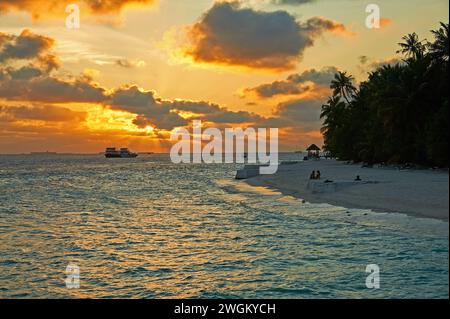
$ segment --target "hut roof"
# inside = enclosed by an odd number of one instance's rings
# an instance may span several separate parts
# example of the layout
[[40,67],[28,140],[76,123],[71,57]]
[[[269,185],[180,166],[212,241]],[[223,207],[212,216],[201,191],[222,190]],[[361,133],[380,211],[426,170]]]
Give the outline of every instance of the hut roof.
[[315,144],[313,144],[307,148],[307,151],[318,151],[322,150]]

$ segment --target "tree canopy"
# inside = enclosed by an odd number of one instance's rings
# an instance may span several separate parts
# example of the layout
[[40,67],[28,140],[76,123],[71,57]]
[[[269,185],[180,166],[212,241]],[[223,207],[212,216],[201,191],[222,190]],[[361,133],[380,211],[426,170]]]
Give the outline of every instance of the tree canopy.
[[416,32],[405,36],[399,46],[404,59],[395,64],[382,66],[369,73],[368,79],[355,88],[353,77],[345,72],[337,73],[330,86],[333,94],[322,108],[323,125],[322,130],[325,141],[324,149],[340,159],[372,163],[413,163],[432,166],[448,167],[449,159],[448,147],[449,123],[449,68],[449,51],[448,24],[441,23],[439,29],[431,31],[434,41],[420,40]]

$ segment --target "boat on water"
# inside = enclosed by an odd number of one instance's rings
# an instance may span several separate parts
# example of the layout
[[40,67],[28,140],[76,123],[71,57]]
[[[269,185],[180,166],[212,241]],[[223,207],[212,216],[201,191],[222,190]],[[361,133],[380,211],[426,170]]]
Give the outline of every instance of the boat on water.
[[105,157],[108,158],[135,158],[139,155],[136,153],[134,153],[130,152],[128,148],[122,148],[119,150],[118,150],[115,148],[107,148],[105,152]]

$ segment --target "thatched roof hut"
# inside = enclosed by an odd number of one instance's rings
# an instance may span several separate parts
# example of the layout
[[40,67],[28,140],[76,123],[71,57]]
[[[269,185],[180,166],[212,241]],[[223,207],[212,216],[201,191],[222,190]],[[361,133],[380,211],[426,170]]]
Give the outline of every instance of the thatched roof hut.
[[308,153],[310,151],[314,151],[318,152],[322,149],[320,148],[315,144],[313,144],[307,148]]
[[321,149],[315,144],[313,144],[307,148],[308,154],[308,158],[317,158],[317,160],[320,156],[320,151]]

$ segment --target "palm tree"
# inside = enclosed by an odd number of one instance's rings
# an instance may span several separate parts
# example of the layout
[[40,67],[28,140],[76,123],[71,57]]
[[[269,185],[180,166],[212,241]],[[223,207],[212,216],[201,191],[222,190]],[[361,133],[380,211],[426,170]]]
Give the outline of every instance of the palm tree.
[[399,163],[413,163],[445,167],[449,166],[448,139],[449,125],[448,117],[449,111],[449,100],[448,87],[449,83],[448,70],[449,60],[448,24],[441,23],[436,31],[432,31],[434,39],[431,44],[420,40],[415,32],[402,38],[399,49],[407,63],[381,67],[370,73],[368,79],[355,88],[352,83],[353,78],[345,72],[336,73],[330,86],[333,94],[322,107],[321,118],[323,122],[321,130],[324,140],[324,149],[342,160],[366,161],[372,163],[384,162]]
[[439,62],[441,61],[445,62],[449,62],[449,24],[440,23],[441,27],[437,30],[431,30],[436,40],[432,43],[428,43],[428,47],[429,49],[430,55],[434,61]]
[[341,101],[341,96],[335,95],[330,97],[326,104],[322,105],[321,119],[324,119],[323,125],[321,131],[324,137],[325,145],[324,149],[331,153],[336,155],[340,149],[336,146],[340,145],[339,141],[336,141],[336,137],[338,134],[339,128],[342,127],[342,120],[343,122],[342,112],[345,108],[345,103]]
[[424,44],[422,43],[426,40],[419,40],[419,39],[418,35],[414,32],[414,33],[403,36],[401,39],[405,41],[397,44],[402,48],[396,52],[399,53],[403,54],[408,58],[413,58],[417,60],[423,56],[426,48]]
[[333,110],[341,101],[341,97],[337,95],[335,95],[331,97],[330,96],[326,104],[322,105],[322,112],[320,118],[324,118],[328,117]]
[[333,91],[334,96],[340,96],[344,98],[347,102],[349,105],[349,97],[353,97],[357,89],[356,88],[353,84],[354,79],[352,75],[347,75],[347,72],[340,72],[339,70],[339,72],[335,74],[334,78],[331,83],[330,87]]

